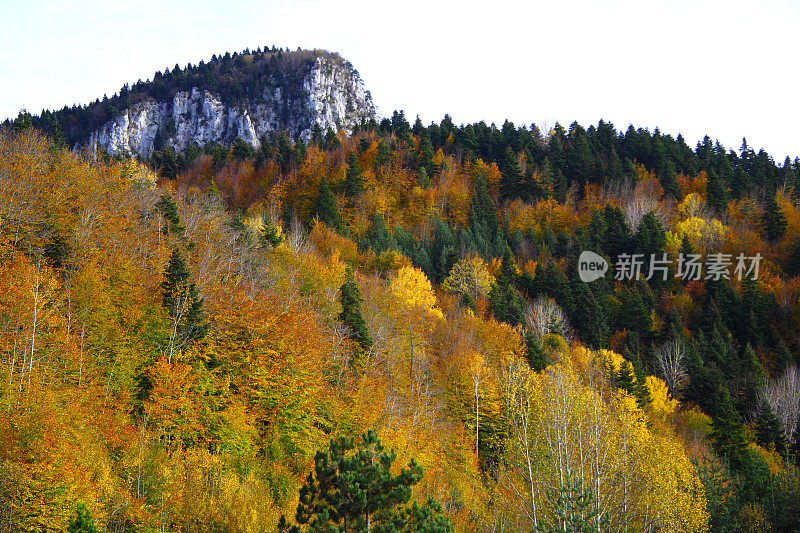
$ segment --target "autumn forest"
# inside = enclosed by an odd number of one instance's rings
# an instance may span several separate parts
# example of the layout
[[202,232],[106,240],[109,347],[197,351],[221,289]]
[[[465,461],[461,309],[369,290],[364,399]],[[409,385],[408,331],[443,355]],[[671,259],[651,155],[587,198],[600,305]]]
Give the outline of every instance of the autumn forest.
[[[746,144],[731,150],[707,138],[691,148],[682,137],[612,124],[533,126],[409,122],[401,111],[364,123],[352,133],[315,128],[307,143],[278,132],[257,143],[209,144],[177,152],[165,144],[147,158],[71,149],[58,132],[23,115],[0,128],[0,531],[226,532],[469,531],[794,531],[800,528],[800,159],[779,162]],[[614,276],[631,254],[668,258],[663,275]],[[730,271],[687,278],[677,257],[730,258]],[[578,257],[591,250],[611,265],[605,276],[588,284],[579,277]],[[734,276],[738,255],[761,258],[758,268]]]

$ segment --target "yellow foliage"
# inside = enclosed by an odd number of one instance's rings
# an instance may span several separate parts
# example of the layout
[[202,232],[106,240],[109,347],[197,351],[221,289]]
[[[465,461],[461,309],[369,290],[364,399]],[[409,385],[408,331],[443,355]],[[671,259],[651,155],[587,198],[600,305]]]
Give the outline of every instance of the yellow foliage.
[[709,220],[695,216],[677,223],[674,232],[667,232],[667,237],[668,245],[676,250],[679,246],[684,236],[688,238],[694,249],[698,251],[709,251],[714,249],[722,243],[726,235],[727,229],[719,220],[715,219]]
[[390,291],[401,305],[408,309],[412,310],[416,309],[437,318],[442,318],[442,312],[436,307],[436,297],[430,282],[424,273],[420,270],[411,266],[403,266],[392,279],[390,285]]
[[451,292],[465,294],[470,294],[473,296],[486,296],[489,292],[494,281],[494,277],[490,274],[486,264],[480,256],[474,255],[465,258],[456,263],[443,283],[443,288]]
[[670,397],[667,385],[663,380],[654,376],[645,376],[645,383],[648,389],[651,399],[650,408],[656,415],[665,417],[673,414],[678,406],[678,401]]

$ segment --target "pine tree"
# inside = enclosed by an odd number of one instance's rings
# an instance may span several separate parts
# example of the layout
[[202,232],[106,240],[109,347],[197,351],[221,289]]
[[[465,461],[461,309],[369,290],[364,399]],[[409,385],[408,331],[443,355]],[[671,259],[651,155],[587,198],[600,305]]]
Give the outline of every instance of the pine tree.
[[184,348],[192,342],[202,339],[207,333],[210,326],[205,320],[203,309],[203,299],[199,297],[195,284],[189,281],[190,273],[179,251],[175,249],[170,256],[170,260],[164,275],[165,280],[161,283],[162,293],[162,306],[166,309],[171,320],[170,345],[170,358],[175,348]]
[[603,529],[606,525],[607,520],[598,516],[599,511],[594,509],[592,492],[588,488],[584,488],[581,480],[578,476],[567,473],[561,487],[547,490],[547,500],[552,505],[555,517],[551,520],[543,519],[534,531],[538,533],[592,533],[598,530],[598,525]]
[[518,163],[516,155],[509,145],[506,149],[501,170],[501,193],[504,199],[513,199],[522,196],[524,192],[524,186],[522,178],[522,173]]
[[335,197],[332,192],[328,183],[327,179],[323,176],[320,183],[318,195],[315,204],[315,212],[319,219],[328,226],[333,228],[338,231],[342,231],[342,222],[338,210]]
[[298,525],[289,528],[286,519],[282,516],[278,531],[338,532],[345,533],[349,531],[409,531],[451,532],[452,526],[447,518],[442,515],[439,505],[407,506],[411,496],[411,488],[422,479],[422,468],[413,460],[395,476],[391,471],[396,455],[393,451],[386,451],[374,430],[368,430],[357,443],[354,438],[342,436],[332,439],[327,452],[317,452],[314,461],[315,465],[300,492],[295,518]]
[[523,319],[523,303],[522,298],[515,286],[518,275],[515,261],[510,249],[507,245],[504,254],[499,274],[489,293],[489,301],[492,312],[496,319],[512,325],[519,325]]
[[155,206],[158,212],[161,213],[167,222],[167,224],[164,229],[164,232],[168,234],[170,232],[176,235],[183,235],[184,229],[180,224],[177,206],[171,196],[165,192],[159,199]]
[[768,402],[762,398],[760,402],[755,428],[756,441],[765,448],[772,449],[783,455],[786,451],[786,448],[781,425]]
[[775,194],[772,194],[767,197],[761,222],[766,238],[771,241],[779,240],[784,234],[786,230],[787,224],[786,218],[777,202]]
[[720,179],[712,169],[708,174],[708,177],[706,193],[707,203],[716,213],[721,214],[725,212],[727,205],[727,193],[723,187]]
[[373,344],[373,341],[366,326],[361,310],[361,304],[362,298],[352,269],[347,266],[346,273],[346,282],[341,286],[340,293],[340,301],[342,309],[338,316],[339,319],[348,329],[350,337],[358,344],[363,351],[369,351]]
[[538,342],[532,332],[528,331],[525,336],[525,357],[531,369],[538,372],[547,367],[550,363],[548,355]]
[[360,167],[356,153],[354,151],[349,153],[348,162],[348,167],[346,171],[346,176],[344,184],[344,189],[345,195],[349,198],[354,198],[364,190],[364,182],[361,168]]
[[610,330],[603,309],[586,283],[576,278],[571,282],[574,301],[581,302],[576,305],[571,317],[573,326],[581,340],[589,347],[597,349],[606,345]]
[[737,468],[742,465],[743,458],[747,444],[744,433],[742,420],[735,408],[729,392],[725,386],[721,386],[717,397],[714,403],[713,428],[711,439],[717,452],[728,459],[733,467]]
[[77,503],[76,517],[70,520],[69,524],[67,529],[68,533],[97,533],[97,529],[90,512],[83,503]]
[[277,227],[270,221],[264,221],[261,229],[260,236],[262,248],[269,248],[279,246],[284,240],[284,236],[279,231]]

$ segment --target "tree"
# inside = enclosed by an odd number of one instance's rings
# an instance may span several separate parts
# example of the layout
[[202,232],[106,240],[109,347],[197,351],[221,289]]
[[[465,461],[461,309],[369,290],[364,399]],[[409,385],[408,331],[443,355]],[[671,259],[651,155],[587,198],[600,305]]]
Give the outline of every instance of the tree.
[[442,286],[445,289],[454,293],[468,294],[472,297],[484,297],[489,293],[493,281],[493,277],[489,272],[483,259],[476,255],[467,257],[455,264],[448,275],[445,279]]
[[346,171],[346,175],[344,185],[344,190],[347,197],[352,199],[362,192],[364,188],[364,182],[361,168],[359,164],[356,152],[352,151],[349,155],[348,160],[348,167]]
[[599,530],[598,525],[605,525],[606,520],[597,520],[599,512],[593,505],[593,496],[591,490],[584,488],[582,482],[579,477],[567,473],[563,485],[555,489],[548,490],[547,498],[552,506],[554,514],[553,521],[542,521],[536,529],[537,532],[548,533],[568,532],[573,533],[591,533]]
[[192,342],[203,338],[208,331],[210,324],[206,323],[203,309],[203,299],[199,297],[195,284],[189,281],[190,273],[178,249],[174,249],[171,255],[169,263],[164,273],[164,280],[161,284],[162,294],[162,305],[167,311],[171,319],[169,355],[170,362],[175,348],[183,349]]
[[180,223],[180,219],[178,213],[177,206],[171,196],[166,192],[161,196],[156,204],[156,208],[166,220],[168,224],[164,229],[166,234],[170,232],[176,235],[183,235],[184,229]]
[[270,221],[264,221],[260,233],[261,244],[263,248],[275,247],[281,244],[285,238],[278,228]]
[[352,269],[347,266],[346,273],[346,282],[341,286],[340,293],[340,301],[342,306],[342,310],[338,316],[339,320],[348,328],[350,336],[360,347],[364,352],[369,351],[373,343],[361,312],[361,304],[362,298]]
[[756,442],[768,449],[773,449],[779,453],[784,454],[786,450],[782,426],[766,400],[761,399],[755,425]]
[[501,192],[503,197],[507,199],[512,199],[520,197],[524,192],[523,175],[518,163],[516,155],[509,145],[506,149],[501,170]]
[[357,441],[352,437],[341,436],[331,439],[327,452],[317,452],[314,461],[314,470],[306,477],[306,482],[301,489],[295,519],[298,525],[288,528],[285,518],[280,519],[279,531],[338,531],[344,533],[351,531],[393,531],[391,526],[419,522],[432,522],[441,526],[447,531],[446,518],[433,518],[432,514],[440,514],[437,506],[427,506],[432,513],[427,513],[405,507],[411,496],[411,487],[422,479],[422,469],[413,458],[397,475],[392,475],[392,466],[396,458],[394,451],[386,451],[374,430],[369,430]]
[[497,319],[505,322],[511,325],[516,325],[521,323],[523,318],[523,303],[522,298],[514,286],[518,276],[516,263],[509,247],[506,245],[499,275],[493,285],[489,295],[489,301],[492,312]]
[[769,194],[765,202],[764,211],[761,220],[761,225],[767,239],[771,241],[779,240],[785,233],[787,225],[786,217],[778,204],[774,194]]
[[67,530],[70,533],[97,533],[97,529],[90,512],[83,503],[77,503],[76,517],[70,520]]
[[335,197],[332,192],[328,183],[327,179],[323,176],[320,183],[318,195],[315,204],[315,213],[322,222],[338,231],[342,231],[342,223],[337,206]]
[[728,389],[722,385],[715,402],[713,420],[713,430],[711,436],[712,443],[719,454],[728,459],[733,467],[740,467],[742,463],[747,444],[744,433],[742,420],[735,408]]

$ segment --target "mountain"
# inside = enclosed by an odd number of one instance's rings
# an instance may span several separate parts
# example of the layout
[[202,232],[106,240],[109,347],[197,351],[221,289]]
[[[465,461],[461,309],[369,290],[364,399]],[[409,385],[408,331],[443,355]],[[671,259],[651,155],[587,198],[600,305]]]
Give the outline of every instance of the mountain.
[[322,131],[342,129],[349,133],[357,125],[376,116],[371,97],[358,73],[350,63],[337,54],[319,50],[284,51],[274,48],[213,56],[210,62],[157,72],[153,80],[124,86],[118,94],[82,107],[65,108],[55,112],[45,111],[38,117],[31,117],[34,125],[52,134],[63,135],[68,145],[74,147],[104,148],[111,155],[127,153],[148,157],[156,150],[172,147],[179,152],[194,144],[201,146],[213,143],[230,144],[238,138],[258,148],[263,137],[280,131],[307,142],[316,126]]

